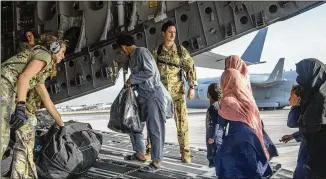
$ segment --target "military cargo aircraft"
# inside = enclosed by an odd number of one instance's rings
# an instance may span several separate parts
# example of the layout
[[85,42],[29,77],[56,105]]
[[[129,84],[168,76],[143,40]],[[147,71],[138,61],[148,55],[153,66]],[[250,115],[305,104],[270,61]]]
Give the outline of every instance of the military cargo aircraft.
[[[284,63],[285,59],[281,57],[273,70],[271,74],[251,74],[250,77],[251,85],[254,97],[257,105],[259,109],[281,109],[289,105],[289,100],[290,90],[292,85],[296,83],[296,73],[293,71],[284,72]],[[207,97],[207,92],[209,84],[214,83],[220,83],[220,76],[215,78],[203,78],[198,80],[198,87],[196,88],[195,99],[191,100],[187,100],[187,108],[208,108],[209,104],[209,101]]]
[[[18,45],[27,30],[33,31],[37,35],[45,33],[54,34],[61,30],[65,39],[70,40],[65,60],[57,68],[57,77],[47,80],[46,85],[54,103],[60,103],[113,86],[116,82],[120,69],[127,73],[127,59],[121,56],[119,50],[115,42],[117,34],[126,33],[135,37],[137,46],[147,47],[151,51],[162,42],[161,26],[165,21],[170,20],[175,21],[177,28],[176,43],[182,45],[194,56],[201,54],[226,43],[239,38],[249,33],[263,28],[279,21],[283,21],[323,4],[323,1],[264,1],[260,2],[238,1],[129,1],[19,1],[13,2],[7,1],[1,1],[1,12],[2,16],[1,25],[1,62],[17,52]],[[103,133],[104,143],[98,160],[94,166],[84,178],[197,178],[212,178],[214,172],[204,166],[205,150],[192,149],[193,159],[193,164],[185,164],[177,163],[178,157],[178,146],[166,144],[164,169],[154,174],[142,173],[138,171],[142,164],[123,161],[123,155],[131,149],[129,140],[123,136],[115,133]],[[277,165],[273,165],[276,177],[283,178],[290,175]]]

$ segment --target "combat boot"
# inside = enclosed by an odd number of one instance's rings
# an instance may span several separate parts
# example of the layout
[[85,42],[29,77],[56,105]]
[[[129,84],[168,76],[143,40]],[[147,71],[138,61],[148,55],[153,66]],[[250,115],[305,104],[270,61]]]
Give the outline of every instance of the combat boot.
[[185,163],[191,163],[191,158],[190,153],[184,153],[183,155],[182,153],[181,160],[184,164]]

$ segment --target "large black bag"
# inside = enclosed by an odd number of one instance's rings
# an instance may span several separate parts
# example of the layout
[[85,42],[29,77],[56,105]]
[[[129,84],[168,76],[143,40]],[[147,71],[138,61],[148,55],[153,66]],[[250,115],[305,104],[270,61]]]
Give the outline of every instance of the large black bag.
[[118,95],[111,106],[110,113],[110,119],[108,124],[108,128],[114,131],[124,133],[130,134],[141,133],[143,130],[141,123],[140,116],[140,112],[138,104],[136,100],[136,97],[134,92],[132,88],[123,88]]
[[102,144],[102,135],[94,131],[88,123],[82,123],[74,122],[65,124],[65,128],[61,129],[55,124],[54,124],[45,135],[40,138],[40,145],[43,147],[38,155],[36,162],[38,174],[40,178],[44,178],[51,179],[58,178],[62,179],[75,178],[84,173],[88,171],[93,165],[96,161],[98,155],[100,151]]

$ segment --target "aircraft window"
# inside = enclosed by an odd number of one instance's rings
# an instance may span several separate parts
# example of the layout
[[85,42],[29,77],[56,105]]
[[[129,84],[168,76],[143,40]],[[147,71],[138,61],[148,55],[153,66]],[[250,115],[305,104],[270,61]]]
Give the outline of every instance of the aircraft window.
[[208,14],[212,13],[212,9],[210,7],[206,7],[208,8],[205,8],[205,13]]
[[269,12],[272,13],[278,12],[277,11],[277,6],[275,5],[271,5],[269,8]]
[[87,81],[91,81],[92,79],[91,75],[87,75],[86,77]]
[[182,44],[183,47],[188,48],[189,46],[189,42],[187,41],[183,41]]
[[183,14],[180,16],[180,20],[183,22],[187,21],[188,17],[186,14]]
[[156,28],[155,27],[151,27],[149,30],[149,33],[153,35],[154,34],[156,33]]
[[62,90],[63,89],[66,89],[67,88],[67,84],[63,82],[61,85]]
[[243,16],[240,18],[240,22],[243,24],[247,24],[248,20],[247,16]]

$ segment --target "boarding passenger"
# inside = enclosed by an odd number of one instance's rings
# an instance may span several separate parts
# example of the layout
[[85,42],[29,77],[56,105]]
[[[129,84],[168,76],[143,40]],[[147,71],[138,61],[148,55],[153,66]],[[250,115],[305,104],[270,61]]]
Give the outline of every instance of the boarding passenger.
[[[247,66],[245,62],[239,56],[235,55],[232,55],[225,58],[225,69],[229,69],[230,68],[239,71],[246,80],[248,89],[249,89],[252,94],[252,92],[250,78]],[[264,129],[263,121],[261,121],[262,125],[263,135],[264,143],[270,155],[270,160],[274,157],[280,156],[279,155],[277,149],[273,142],[270,138],[267,133]]]
[[[297,131],[290,135],[286,135],[282,137],[281,141],[285,142],[286,143],[294,139],[298,142],[301,142],[299,152],[298,154],[297,165],[294,172],[293,178],[296,179],[304,179],[308,177],[308,173],[307,166],[308,156],[306,143],[300,131]],[[292,106],[289,113],[287,122],[287,126],[291,128],[298,128],[299,124],[298,120],[300,115],[301,108],[300,107],[300,100],[301,86],[297,85],[294,85],[291,90],[290,95],[289,101],[291,106]]]
[[[141,119],[147,122],[146,124],[150,141],[152,145],[151,152],[151,156],[152,162],[146,167],[140,170],[146,172],[155,172],[160,169],[161,163],[163,159],[163,154],[165,135],[165,107],[163,90],[161,85],[159,72],[155,62],[155,60],[149,50],[143,47],[139,47],[135,46],[135,42],[133,37],[128,35],[120,35],[117,40],[117,44],[120,48],[123,54],[130,57],[129,66],[131,70],[131,75],[124,85],[127,87],[134,86],[138,94],[137,101],[140,106]],[[132,144],[137,153],[125,158],[127,160],[145,160],[145,146],[142,134],[131,135]]]
[[207,158],[209,163],[209,167],[212,168],[214,167],[214,159],[216,155],[216,151],[220,148],[222,140],[218,140],[218,139],[222,139],[217,137],[219,135],[223,135],[224,128],[221,126],[225,126],[225,120],[219,121],[218,114],[219,101],[221,100],[222,96],[222,91],[218,84],[216,83],[211,83],[208,88],[208,92],[207,96],[210,102],[210,106],[207,111],[206,118],[206,138],[207,154]]
[[245,62],[237,55],[232,55],[225,58],[225,70],[230,68],[233,69],[238,70],[243,76],[247,81],[248,82],[248,86],[250,89],[251,91],[250,77],[249,75],[247,66]]
[[300,94],[300,102],[301,110],[299,120],[299,130],[302,131],[303,136],[307,144],[308,158],[308,166],[310,169],[308,178],[326,178],[326,69],[325,64],[316,59],[312,58],[308,58],[303,60],[296,64],[296,71],[298,75],[296,81],[302,87],[302,91]]
[[[176,36],[176,26],[172,21],[168,21],[163,24],[161,29],[164,38],[164,42],[157,47],[153,52],[153,55],[157,63],[158,68],[160,73],[162,83],[169,92],[173,100],[174,106],[174,117],[176,125],[177,131],[178,142],[180,147],[181,161],[185,163],[191,163],[189,140],[188,122],[187,115],[187,111],[185,95],[186,91],[184,80],[188,82],[189,87],[187,95],[189,100],[193,99],[195,86],[197,86],[197,79],[196,72],[193,60],[188,51],[182,46],[176,45],[174,41]],[[149,142],[147,139],[147,145],[146,156],[149,156],[149,152],[151,147]],[[183,78],[185,73],[185,79]]]
[[43,46],[37,45],[29,49],[24,50],[7,60],[1,64],[1,86],[2,107],[2,117],[1,121],[2,132],[0,153],[1,157],[6,149],[10,138],[10,128],[14,130],[15,134],[15,143],[13,151],[13,158],[11,178],[37,178],[37,174],[35,165],[33,161],[33,154],[35,135],[35,128],[37,121],[30,112],[28,105],[26,102],[28,92],[31,90],[36,90],[41,99],[45,107],[55,120],[60,127],[64,125],[59,114],[50,98],[42,79],[43,75],[49,71],[55,69],[55,65],[61,62],[64,57],[66,47],[64,42],[58,42],[56,38],[52,36],[48,36],[45,40],[45,45]]
[[223,94],[219,107],[218,113],[221,120],[225,119],[229,125],[228,134],[223,137],[223,141],[221,147],[215,157],[215,163],[216,175],[220,178],[261,178],[271,174],[271,170],[269,164],[269,154],[265,146],[263,138],[262,127],[259,112],[251,92],[248,87],[247,81],[241,73],[234,69],[228,69],[223,72],[221,79],[221,86]]

